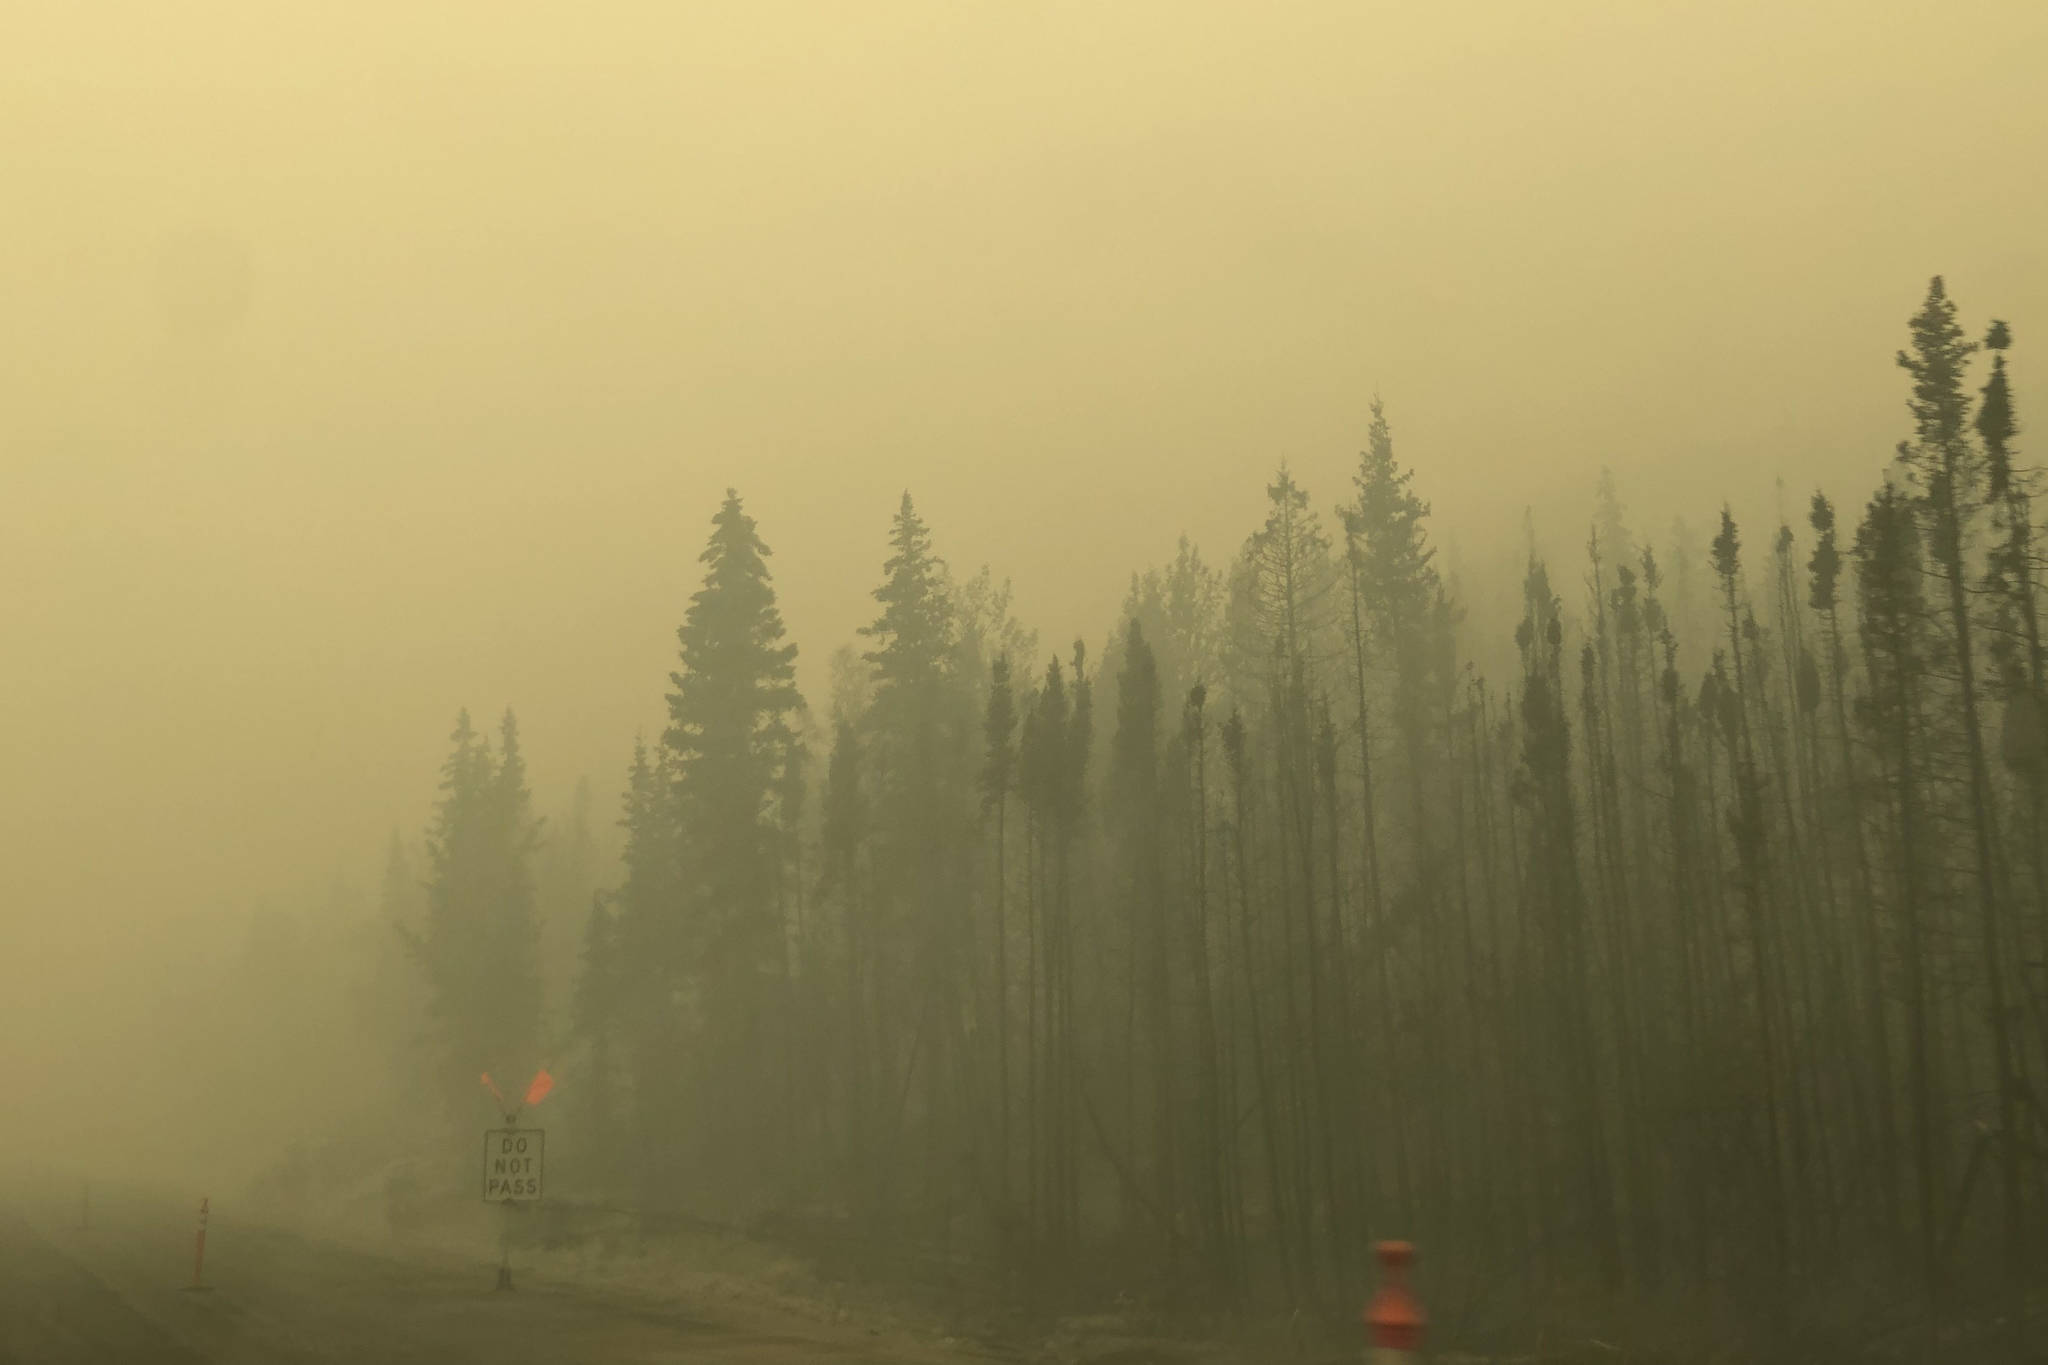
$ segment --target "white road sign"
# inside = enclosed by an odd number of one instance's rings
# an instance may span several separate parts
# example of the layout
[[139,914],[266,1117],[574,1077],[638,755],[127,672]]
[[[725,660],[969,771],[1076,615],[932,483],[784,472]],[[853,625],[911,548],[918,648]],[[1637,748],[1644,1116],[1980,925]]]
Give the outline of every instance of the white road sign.
[[543,1166],[545,1132],[539,1129],[498,1129],[485,1133],[484,1198],[487,1202],[532,1201],[542,1198]]

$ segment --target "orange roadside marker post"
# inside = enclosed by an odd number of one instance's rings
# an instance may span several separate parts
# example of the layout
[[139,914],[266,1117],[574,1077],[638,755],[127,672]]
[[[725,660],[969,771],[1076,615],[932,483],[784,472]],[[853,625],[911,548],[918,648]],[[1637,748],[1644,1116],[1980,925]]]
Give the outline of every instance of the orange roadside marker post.
[[1370,1334],[1371,1348],[1370,1365],[1410,1365],[1418,1359],[1426,1318],[1420,1303],[1408,1286],[1408,1272],[1416,1253],[1412,1244],[1404,1241],[1383,1241],[1374,1249],[1381,1268],[1380,1286],[1363,1315]]
[[209,1288],[203,1281],[203,1265],[210,1200],[203,1196],[199,1209],[196,1231],[192,1282],[187,1288],[192,1291],[203,1291]]

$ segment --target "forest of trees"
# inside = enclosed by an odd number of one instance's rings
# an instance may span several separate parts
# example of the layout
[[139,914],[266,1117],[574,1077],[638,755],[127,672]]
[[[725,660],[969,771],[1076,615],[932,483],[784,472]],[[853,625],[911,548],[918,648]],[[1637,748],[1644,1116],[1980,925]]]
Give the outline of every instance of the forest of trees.
[[1787,525],[1742,526],[1724,509],[1709,547],[1651,546],[1603,479],[1582,554],[1527,558],[1513,643],[1469,640],[1388,414],[1375,401],[1353,484],[1320,504],[1281,467],[1255,529],[1225,564],[1184,542],[1172,563],[1137,576],[1111,638],[1042,651],[990,574],[953,575],[907,494],[894,518],[862,643],[830,660],[828,698],[801,698],[761,531],[731,492],[716,512],[667,691],[669,725],[632,750],[615,871],[594,868],[576,977],[543,986],[537,884],[546,857],[509,716],[495,744],[457,728],[419,898],[398,887],[452,1087],[548,1060],[559,1076],[560,1179],[633,1208],[811,1219],[1001,1267],[1032,1294],[1060,1298],[1105,1285],[1165,1302],[1356,1309],[1375,1237],[1409,1236],[1476,1296],[1553,1285],[1633,1297],[1708,1290],[1769,1316],[1821,1301],[1845,1282],[1879,1285],[1900,1316],[1925,1319],[2022,1292],[2047,1265],[2048,876],[2040,558],[2006,370],[2008,327],[1967,333],[1937,278],[1904,338],[1902,439],[1883,483],[1859,509],[1820,496]]

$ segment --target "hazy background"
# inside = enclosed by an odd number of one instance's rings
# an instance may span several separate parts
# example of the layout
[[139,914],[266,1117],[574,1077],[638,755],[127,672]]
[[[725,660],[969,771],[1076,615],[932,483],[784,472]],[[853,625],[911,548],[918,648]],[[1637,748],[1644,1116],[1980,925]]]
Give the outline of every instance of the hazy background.
[[[2048,185],[2032,166],[2048,139],[2048,5],[2006,3],[1308,3],[415,4],[11,3],[0,12],[0,1018],[10,1105],[37,1134],[126,1150],[191,1099],[192,1056],[152,1045],[163,1011],[261,903],[317,901],[339,873],[368,893],[389,831],[420,827],[455,709],[519,710],[543,810],[587,775],[607,819],[636,728],[658,728],[675,636],[716,495],[735,484],[762,525],[814,705],[825,658],[867,614],[895,498],[910,487],[956,568],[992,564],[1049,644],[1107,629],[1131,571],[1167,557],[1182,529],[1223,561],[1260,516],[1263,482],[1284,456],[1323,506],[1345,491],[1376,387],[1466,581],[1497,579],[1529,506],[1556,545],[1576,544],[1597,469],[1612,466],[1636,527],[1663,540],[1675,512],[1703,526],[1724,495],[1762,515],[1782,473],[1798,506],[1816,476],[1858,504],[1904,427],[1903,380],[1889,362],[1931,273],[1945,272],[1973,330],[1993,314],[2013,320],[2022,421],[2048,411],[2034,340],[2048,320]],[[310,1090],[348,1088],[345,1037],[302,1040]]]

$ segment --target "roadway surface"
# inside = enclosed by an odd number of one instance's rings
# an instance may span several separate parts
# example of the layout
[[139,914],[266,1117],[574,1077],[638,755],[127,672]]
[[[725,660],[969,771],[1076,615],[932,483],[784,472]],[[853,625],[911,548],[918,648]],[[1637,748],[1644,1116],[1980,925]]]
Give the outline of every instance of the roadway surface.
[[342,1247],[215,1212],[209,1228],[203,1293],[189,1290],[195,1209],[141,1194],[104,1195],[95,1190],[88,1228],[76,1208],[33,1197],[0,1200],[0,1365],[303,1365],[310,1362],[348,1362],[352,1365],[582,1365],[646,1365],[688,1362],[889,1362],[938,1365],[990,1358],[972,1351],[845,1326],[775,1316],[733,1305],[698,1305],[523,1277],[512,1294],[493,1293],[495,1264],[478,1258],[405,1259]]

